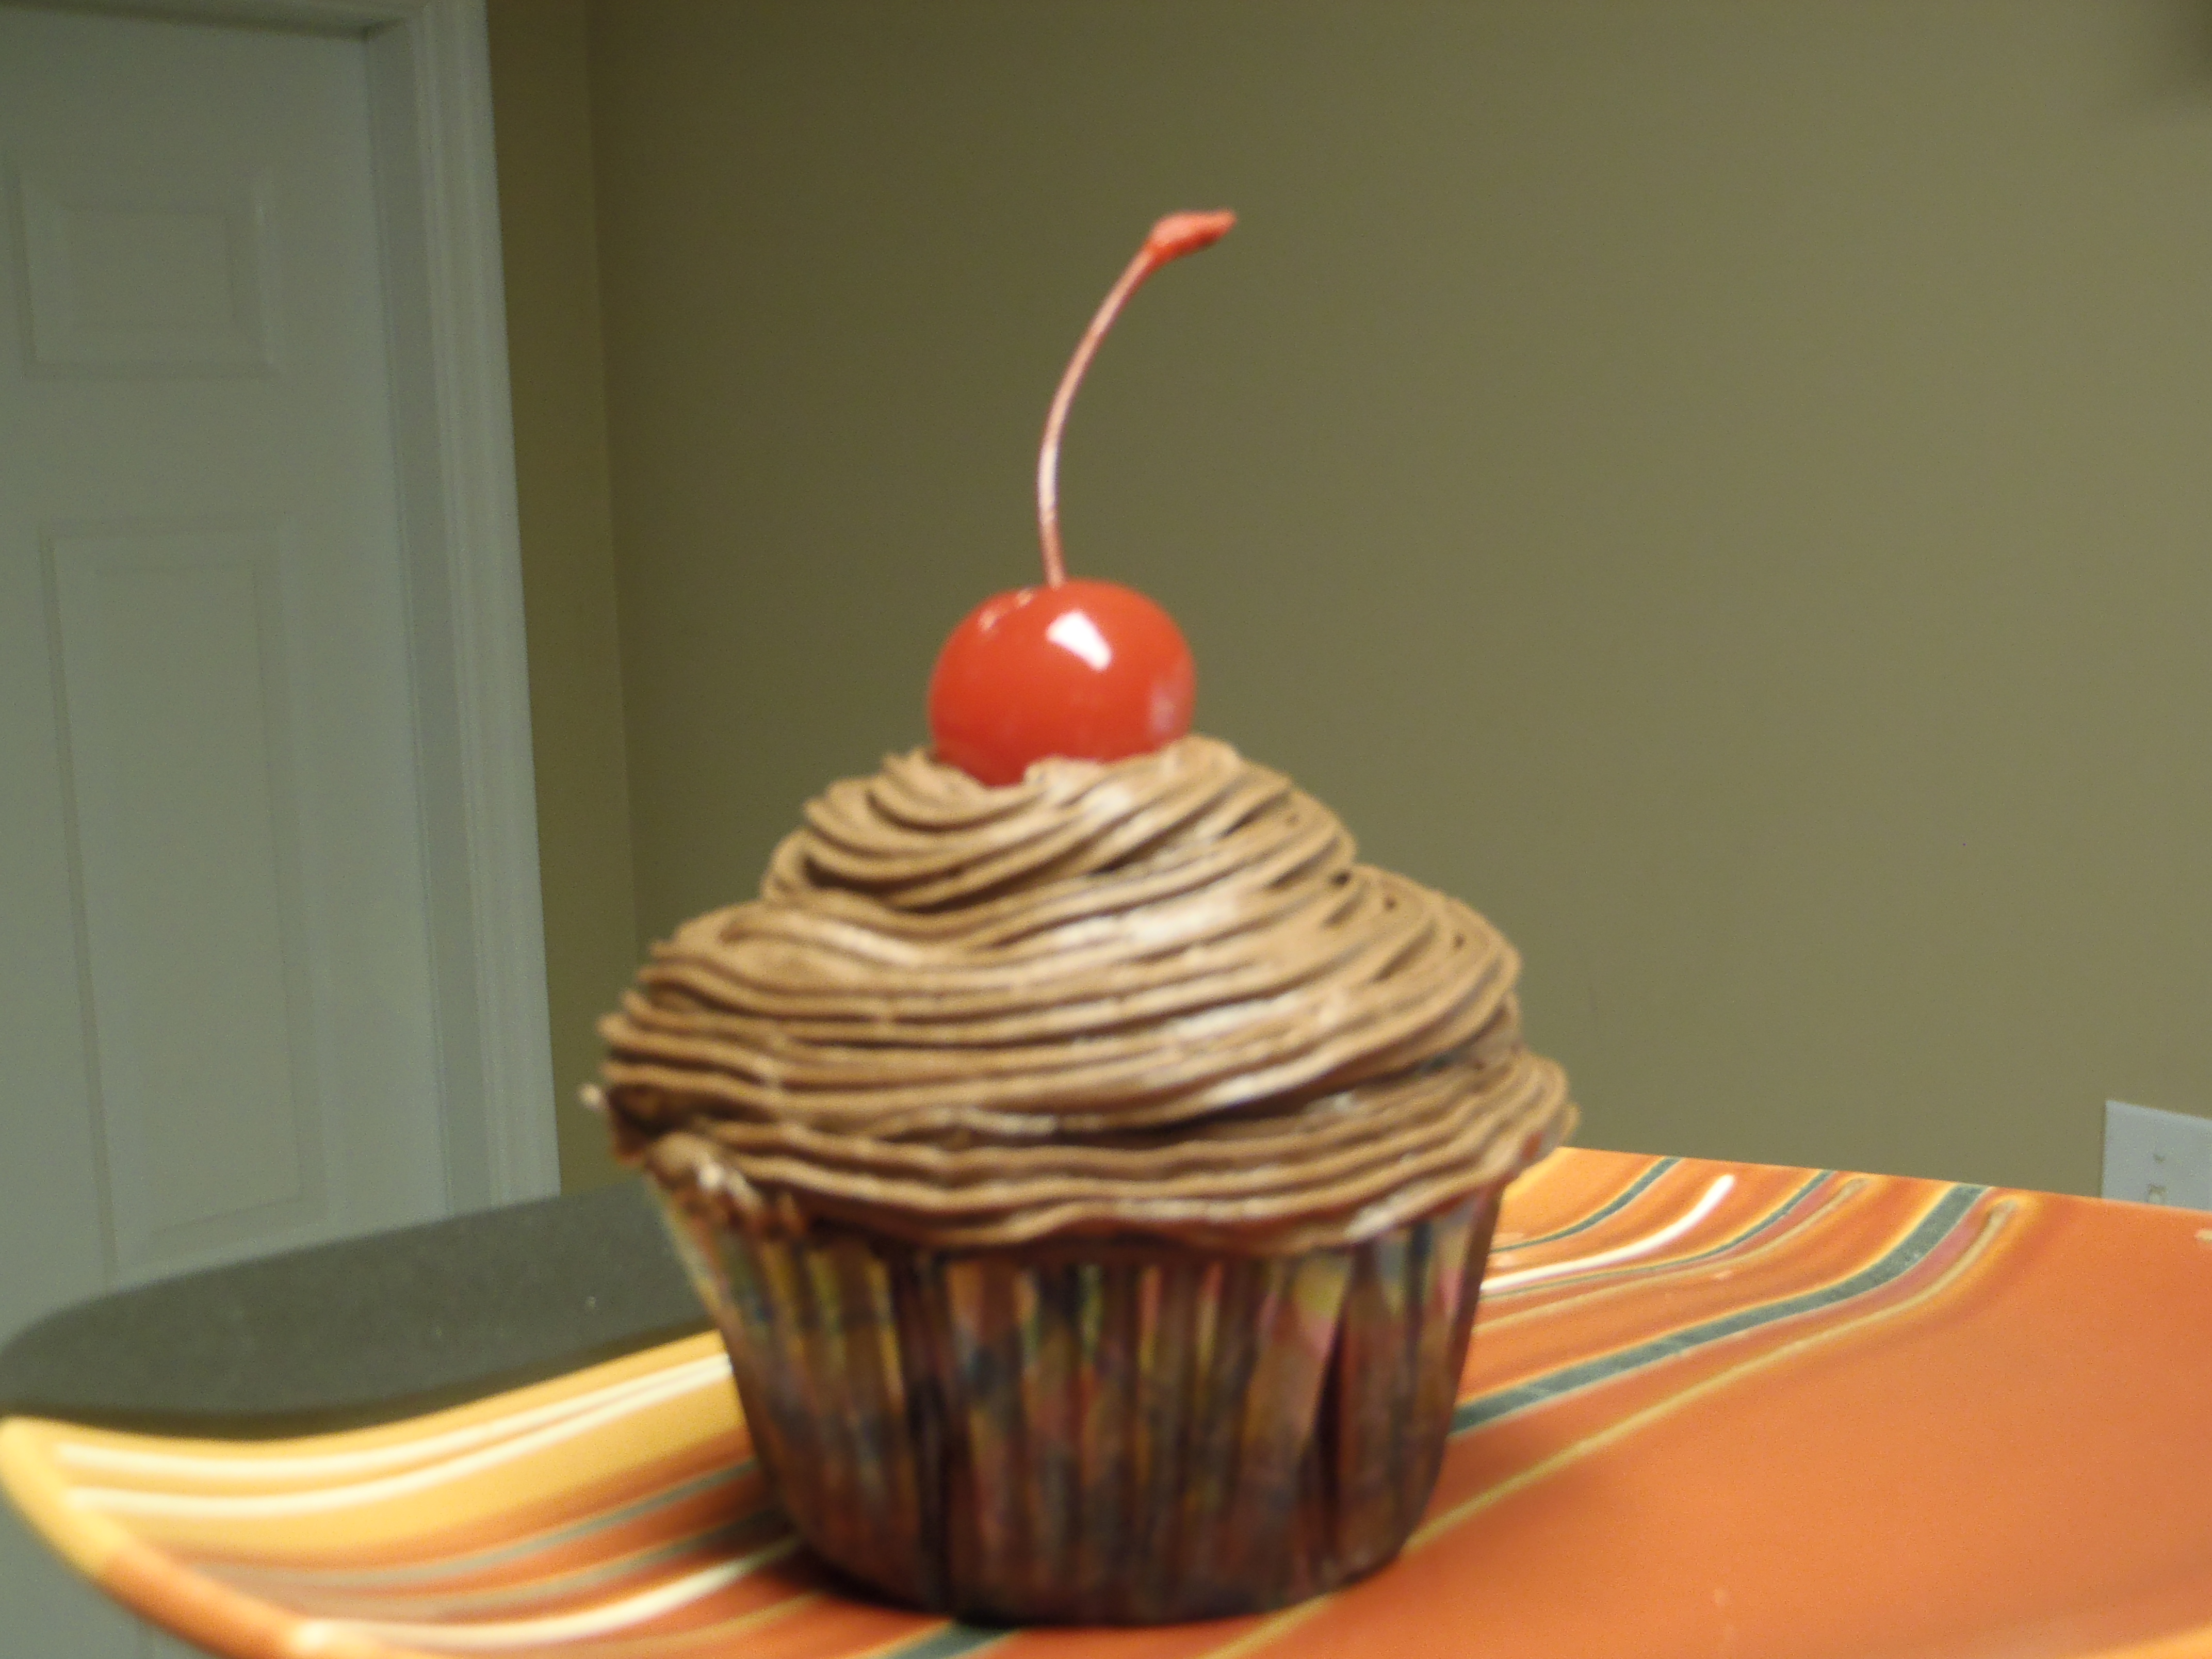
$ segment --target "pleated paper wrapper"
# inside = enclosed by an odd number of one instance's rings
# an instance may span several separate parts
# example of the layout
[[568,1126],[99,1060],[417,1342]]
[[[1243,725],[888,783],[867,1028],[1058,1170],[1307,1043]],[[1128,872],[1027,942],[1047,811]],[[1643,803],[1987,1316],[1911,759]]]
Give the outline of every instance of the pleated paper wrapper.
[[1282,1256],[1243,1256],[1164,1243],[1036,1244],[945,1254],[872,1236],[814,1231],[797,1240],[755,1237],[654,1188],[687,1267],[724,1335],[757,1455],[782,1506],[807,1544],[836,1569],[900,1601],[981,1620],[1154,1623],[1228,1615],[1281,1607],[1370,1571],[1393,1557],[1421,1514],[1438,1472],[1504,1182],[1361,1244]]

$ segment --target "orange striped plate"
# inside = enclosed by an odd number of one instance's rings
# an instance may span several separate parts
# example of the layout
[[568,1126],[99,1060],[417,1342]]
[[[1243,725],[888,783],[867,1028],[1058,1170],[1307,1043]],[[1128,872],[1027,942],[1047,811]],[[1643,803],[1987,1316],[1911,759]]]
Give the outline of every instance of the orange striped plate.
[[1937,1182],[1568,1150],[1521,1180],[1510,1194],[1443,1473],[1426,1518],[1398,1562],[1361,1584],[1267,1617],[1139,1630],[988,1630],[877,1605],[828,1580],[795,1545],[763,1491],[715,1339],[697,1337],[463,1407],[376,1428],[286,1442],[190,1442],[17,1417],[0,1425],[0,1479],[53,1546],[117,1598],[207,1647],[249,1659],[384,1659],[478,1654],[566,1659],[1229,1659],[1229,1655],[1743,1656],[2212,1656],[2212,1217]]

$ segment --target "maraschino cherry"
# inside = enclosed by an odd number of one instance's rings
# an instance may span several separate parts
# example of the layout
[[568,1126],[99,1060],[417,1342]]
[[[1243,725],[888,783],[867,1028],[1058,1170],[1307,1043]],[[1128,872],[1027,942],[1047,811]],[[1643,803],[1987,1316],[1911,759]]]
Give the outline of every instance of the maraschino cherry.
[[1151,751],[1180,737],[1189,729],[1194,698],[1194,666],[1186,641],[1167,613],[1146,596],[1115,583],[1067,578],[1058,521],[1056,473],[1060,438],[1071,403],[1099,343],[1131,295],[1160,265],[1217,242],[1235,223],[1232,213],[1176,213],[1159,221],[1096,313],[1068,365],[1048,414],[1037,470],[1038,515],[1045,585],[994,595],[964,618],[943,647],[928,687],[928,715],[937,757],[989,786],[1018,783],[1036,760],[1053,756],[1106,761]]

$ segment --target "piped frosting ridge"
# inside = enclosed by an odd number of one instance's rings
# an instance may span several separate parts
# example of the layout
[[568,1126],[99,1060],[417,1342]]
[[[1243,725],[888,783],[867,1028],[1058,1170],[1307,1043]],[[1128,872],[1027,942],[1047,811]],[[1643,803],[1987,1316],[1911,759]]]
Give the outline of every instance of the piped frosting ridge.
[[774,854],[758,898],[695,918],[658,947],[619,1012],[606,1020],[605,1099],[621,1143],[665,1182],[761,1232],[846,1222],[947,1249],[1016,1243],[1067,1235],[1150,1236],[1269,1255],[1359,1241],[1511,1175],[1563,1138],[1575,1118],[1560,1068],[1523,1047],[1515,994],[1519,957],[1490,924],[1459,902],[1356,860],[1352,838],[1326,807],[1223,743],[1195,735],[1126,762],[1042,761],[1018,785],[991,789],[917,750],[827,790]]

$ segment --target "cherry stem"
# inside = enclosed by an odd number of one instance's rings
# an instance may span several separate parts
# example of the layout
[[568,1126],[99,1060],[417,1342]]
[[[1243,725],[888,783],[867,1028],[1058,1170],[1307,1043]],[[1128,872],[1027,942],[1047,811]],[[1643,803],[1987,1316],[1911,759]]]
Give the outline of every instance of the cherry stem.
[[1063,374],[1048,414],[1037,468],[1038,520],[1047,586],[1058,586],[1067,580],[1058,519],[1057,470],[1061,436],[1073,398],[1103,338],[1131,295],[1151,274],[1174,259],[1208,246],[1225,234],[1236,222],[1232,212],[1217,211],[1174,213],[1157,222],[1136,256],[1112,287],[1087,328]]

